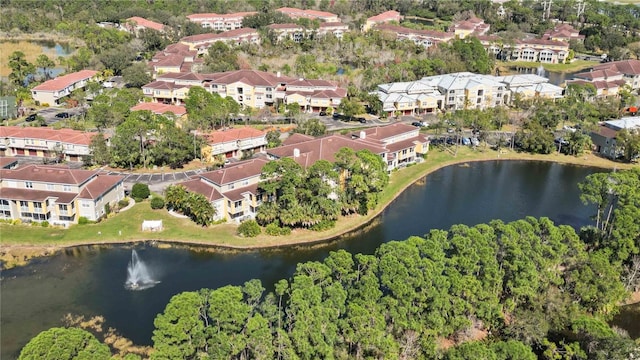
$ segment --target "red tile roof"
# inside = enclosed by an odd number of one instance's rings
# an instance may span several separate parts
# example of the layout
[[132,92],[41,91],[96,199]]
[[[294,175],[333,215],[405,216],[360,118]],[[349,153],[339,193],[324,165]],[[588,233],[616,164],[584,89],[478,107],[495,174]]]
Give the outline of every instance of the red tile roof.
[[12,170],[0,169],[0,178],[6,179],[30,181],[47,183],[68,184],[80,185],[97,175],[98,171],[94,170],[83,170],[71,169],[67,167],[55,166],[27,165]]
[[18,159],[14,157],[0,157],[0,168],[5,168],[13,165],[18,162]]
[[48,128],[34,127],[25,128],[14,126],[9,126],[5,127],[0,127],[0,138],[42,139],[77,145],[90,145],[91,139],[96,133],[92,132],[86,132],[69,129],[59,129],[57,130]]
[[595,66],[593,69],[598,70],[608,69],[615,70],[624,74],[629,75],[640,75],[640,60],[625,60],[621,61],[617,61],[603,64]]
[[315,10],[309,9],[302,9],[287,7],[283,7],[275,10],[287,15],[293,18],[301,17],[310,18],[318,18],[333,17],[337,17],[337,15],[329,12]]
[[33,88],[32,90],[37,91],[60,91],[78,82],[83,80],[87,80],[95,76],[99,72],[92,70],[82,70],[80,71],[61,76],[51,80],[46,81],[43,83]]
[[163,31],[164,29],[164,25],[144,18],[135,16],[136,17],[131,17],[127,19],[127,22],[129,22],[142,27],[152,29],[158,31]]
[[[410,132],[414,132],[416,129],[416,127],[407,124],[401,123],[396,123],[388,125],[371,128],[362,130],[366,135],[366,139],[374,139],[382,141],[391,137]],[[358,136],[359,132],[353,134]]]
[[173,113],[178,116],[186,115],[186,108],[183,106],[174,105],[158,103],[150,102],[143,102],[145,103],[140,103],[129,109],[132,111],[140,111],[147,110],[152,112],[155,114],[163,114],[167,112]]
[[401,16],[399,12],[392,10],[390,10],[374,16],[367,19],[367,21],[378,23],[383,22],[395,21],[399,21],[401,18]]
[[229,84],[237,82],[242,82],[249,85],[258,86],[274,87],[278,84],[292,82],[295,78],[284,76],[279,77],[275,74],[254,70],[238,70],[236,71],[232,71],[220,73],[216,73],[213,82],[217,84]]
[[236,141],[246,139],[256,138],[265,136],[267,134],[265,132],[249,127],[244,127],[240,128],[235,128],[222,131],[217,131],[201,135],[206,138],[206,139],[209,144],[215,144]]
[[[335,155],[342,147],[350,148],[356,151],[367,149],[376,154],[381,154],[387,151],[382,147],[349,138],[344,136],[336,135],[330,135],[325,137],[309,140],[309,141],[286,145],[267,150],[268,153],[279,158],[287,157],[292,158],[299,164],[306,168],[312,165],[317,161],[322,160],[326,160],[331,162],[335,162]],[[300,155],[295,157],[295,148],[299,151]]]
[[284,23],[280,24],[272,24],[267,26],[267,28],[274,30],[294,29],[303,29],[303,27],[297,24],[293,23]]
[[596,133],[603,137],[613,139],[611,138],[616,138],[618,131],[615,130],[603,125],[600,125]]
[[243,193],[244,194],[246,193],[257,194],[258,190],[258,183],[256,183],[251,185],[224,192],[224,196],[230,200],[233,201],[238,201],[244,199]]
[[313,136],[298,133],[294,133],[285,139],[282,143],[282,145],[291,145],[303,142],[309,141],[315,139]]
[[210,203],[211,202],[217,200],[224,198],[214,187],[198,178],[180,182],[175,185],[184,186],[187,191],[198,193],[204,195]]
[[77,193],[67,192],[58,192],[39,190],[20,188],[12,188],[4,187],[0,189],[0,198],[12,200],[35,201],[42,202],[48,198],[56,198],[57,203],[69,204],[77,197]]
[[262,159],[253,159],[237,163],[230,167],[203,173],[199,176],[221,186],[227,184],[244,179],[246,179],[260,175],[263,167],[269,161]]
[[254,29],[250,28],[240,28],[216,34],[217,33],[208,33],[189,36],[180,39],[181,42],[210,42],[221,41],[227,39],[244,36],[252,35],[259,36],[258,32]]
[[95,200],[102,196],[111,190],[119,184],[122,183],[125,177],[117,175],[99,175],[96,177],[84,187],[78,196],[78,198],[85,199],[90,199]]

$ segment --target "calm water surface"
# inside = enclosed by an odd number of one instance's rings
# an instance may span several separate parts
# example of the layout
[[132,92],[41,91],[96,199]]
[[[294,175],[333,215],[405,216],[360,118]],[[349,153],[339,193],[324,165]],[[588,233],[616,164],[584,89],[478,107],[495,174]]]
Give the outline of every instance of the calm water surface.
[[[257,277],[269,291],[276,281],[290,276],[299,262],[324,259],[331,250],[344,249],[353,253],[373,253],[380,244],[392,240],[402,240],[413,235],[421,236],[431,229],[445,229],[457,223],[472,225],[496,219],[511,221],[531,215],[537,217],[546,216],[557,222],[579,227],[590,223],[589,217],[595,212],[595,208],[585,206],[580,202],[577,183],[600,169],[537,162],[493,161],[444,168],[418,181],[399,196],[374,223],[363,230],[327,245],[234,253],[196,251],[185,248],[160,249],[148,244],[129,246],[77,248],[33,263],[25,267],[3,271],[1,283],[1,359],[15,358],[21,347],[40,331],[62,324],[61,319],[66,312],[88,316],[101,315],[106,318],[106,326],[113,327],[138,344],[151,344],[154,317],[162,311],[173,295],[185,291],[241,284]],[[123,287],[133,247],[162,283],[146,291],[128,291]]]

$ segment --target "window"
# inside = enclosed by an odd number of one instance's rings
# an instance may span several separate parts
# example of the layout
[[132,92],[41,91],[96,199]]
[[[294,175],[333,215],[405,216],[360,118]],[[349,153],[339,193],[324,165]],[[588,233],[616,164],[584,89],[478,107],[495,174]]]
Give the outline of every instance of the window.
[[68,192],[72,191],[71,190],[71,186],[69,185],[64,185],[63,187],[63,191]]
[[242,201],[240,200],[241,201],[236,201],[234,204],[234,206],[236,209],[242,206]]
[[479,96],[483,96],[484,91],[482,90],[478,90],[477,95]]
[[33,203],[34,207],[34,208],[36,212],[40,212],[42,209],[42,203],[40,202],[35,202]]
[[54,190],[55,188],[56,187],[52,184],[47,184],[47,190]]
[[230,190],[235,188],[235,184],[234,183],[230,183],[228,186],[229,191]]
[[448,100],[450,102],[452,102],[456,99],[453,97],[449,97]]
[[59,204],[59,210],[61,211],[65,211],[65,213],[68,209],[68,205],[66,204]]
[[244,180],[242,183],[243,187],[244,186],[248,185],[249,181],[248,180]]
[[86,202],[82,202],[82,207],[84,208],[88,208],[90,207],[90,203],[85,201]]
[[455,92],[455,90],[451,90],[450,89],[449,94],[454,94]]
[[33,189],[33,183],[29,181],[28,181],[26,182],[25,183],[25,187],[29,189]]

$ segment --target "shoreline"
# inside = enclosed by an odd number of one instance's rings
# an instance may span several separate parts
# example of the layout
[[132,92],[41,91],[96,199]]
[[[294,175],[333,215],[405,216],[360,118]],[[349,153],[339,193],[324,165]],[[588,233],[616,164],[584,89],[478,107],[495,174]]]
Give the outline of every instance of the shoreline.
[[[155,237],[151,234],[145,239],[135,238],[106,240],[90,239],[61,244],[2,244],[0,255],[3,269],[27,265],[32,259],[53,255],[65,250],[85,246],[106,246],[151,243],[159,247],[185,246],[203,251],[220,251],[237,252],[263,250],[276,250],[284,248],[328,246],[354,233],[364,230],[377,220],[379,216],[396,198],[417,181],[434,172],[448,166],[468,166],[468,163],[484,161],[542,161],[569,165],[586,166],[604,169],[628,169],[638,165],[618,163],[598,157],[590,153],[579,157],[555,154],[543,155],[513,152],[514,151],[499,152],[492,150],[467,150],[454,157],[445,151],[433,149],[428,154],[424,162],[399,171],[405,172],[415,168],[415,174],[411,174],[407,177],[398,179],[398,189],[391,193],[382,193],[380,202],[376,208],[364,216],[354,215],[339,218],[335,227],[322,233],[304,229],[296,229],[289,236],[275,237],[262,234],[245,244],[235,244],[217,240],[203,240],[183,238],[166,239]],[[229,229],[214,227],[206,230],[215,229],[225,231]],[[388,186],[391,187],[394,180],[393,175]]]

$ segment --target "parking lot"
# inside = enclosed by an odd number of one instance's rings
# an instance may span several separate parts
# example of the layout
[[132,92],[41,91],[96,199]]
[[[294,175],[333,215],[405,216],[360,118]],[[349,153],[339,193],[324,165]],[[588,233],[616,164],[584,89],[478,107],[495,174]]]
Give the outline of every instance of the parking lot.
[[[49,107],[44,109],[38,110],[35,114],[44,118],[46,125],[50,126],[57,122],[62,120],[66,120],[68,118],[60,117],[55,115],[66,113],[69,115],[69,118],[82,115],[87,110],[82,107],[77,107],[68,109],[61,107]],[[17,125],[30,124],[26,121]]]

